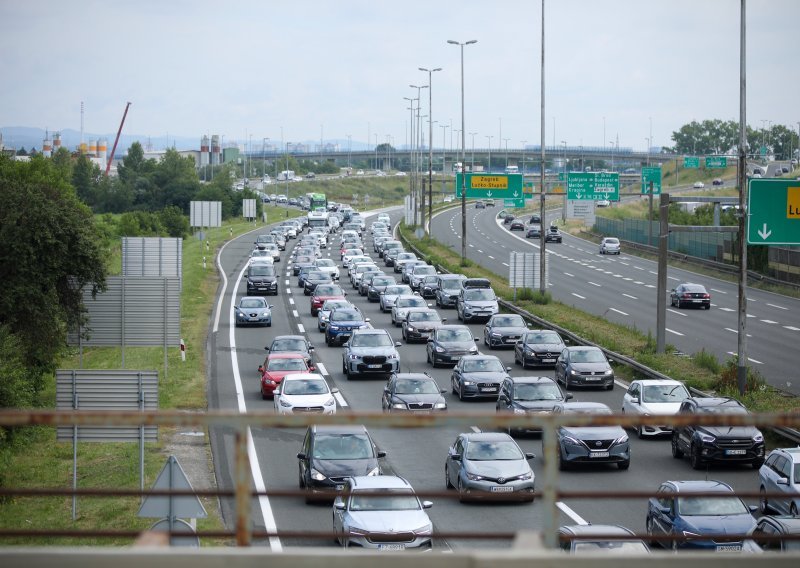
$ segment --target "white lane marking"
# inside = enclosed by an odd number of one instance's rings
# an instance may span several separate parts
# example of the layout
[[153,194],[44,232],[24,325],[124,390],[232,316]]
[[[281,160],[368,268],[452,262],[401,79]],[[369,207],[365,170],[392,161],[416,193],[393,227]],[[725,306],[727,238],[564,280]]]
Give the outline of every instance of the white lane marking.
[[657,275],[657,272],[655,271],[649,270],[651,271],[647,271],[650,273],[654,275]]
[[639,285],[643,285],[644,283],[640,281],[634,281],[634,284]]
[[478,252],[482,254],[484,253],[481,249],[477,249],[477,253]]
[[[753,359],[748,357],[748,360],[754,363],[759,364],[763,364],[763,362]],[[735,352],[729,351],[728,354],[734,356],[738,355]]]
[[730,308],[724,307],[725,308],[722,307],[718,308],[721,311],[729,312],[733,312],[734,310]]
[[591,282],[593,281],[587,281],[588,284],[598,287],[602,287],[602,285],[597,283]]
[[651,289],[656,287],[655,285],[649,284],[645,284],[645,287],[650,288],[651,288]]
[[712,291],[722,294],[727,294],[727,292],[713,288],[708,288]]
[[768,303],[767,305],[771,307],[772,307],[783,310],[788,310],[788,308],[778,305]]
[[669,328],[665,328],[666,330],[667,331],[676,335],[680,336],[684,336],[684,334],[670,329]]
[[626,293],[623,293],[622,295],[629,298],[634,300],[638,300],[638,298],[634,296],[630,295]]
[[294,317],[297,318],[299,318],[299,314],[297,310],[293,310],[292,312]]
[[624,316],[629,316],[629,314],[615,308],[611,307],[610,310],[618,313]]
[[504,262],[502,264],[505,266],[509,266],[509,264]]
[[782,326],[786,329],[793,331],[800,331],[800,328],[799,328],[792,326]]
[[678,278],[670,276],[668,276],[668,279],[673,280],[677,280],[675,281],[679,280]]
[[[738,334],[738,330],[737,330],[730,328],[724,328],[724,329],[733,333]],[[746,334],[746,337],[750,338],[753,335],[749,334]]]
[[574,275],[570,273],[566,272],[564,272],[565,275],[569,277],[574,277]]
[[288,279],[285,280],[285,285],[288,286],[290,285],[290,280]]
[[572,295],[584,300],[587,299],[583,296],[573,292]]
[[495,257],[491,255],[488,255],[488,259],[489,258],[493,260],[495,260]]
[[476,433],[481,433],[481,429],[476,426],[470,426],[471,430]]
[[580,516],[573,510],[564,503],[560,501],[556,503],[556,506],[577,524],[582,525],[588,525],[591,524]]
[[340,407],[345,408],[349,406],[348,404],[340,392],[335,392],[337,393],[333,393],[333,395]]
[[761,322],[769,324],[778,324],[778,322],[771,320],[762,319]]
[[634,266],[633,268],[639,270],[646,270],[643,268],[638,266]]
[[621,261],[620,262],[621,264],[627,266],[629,266],[629,263]]
[[289,302],[291,305],[295,305],[293,304],[295,303],[293,298],[289,298]]
[[305,329],[303,325],[303,324],[298,323],[298,329],[301,334],[303,334],[305,333]]
[[674,310],[670,308],[667,308],[667,312],[668,311],[677,315],[683,316],[684,317],[688,317],[687,314]]

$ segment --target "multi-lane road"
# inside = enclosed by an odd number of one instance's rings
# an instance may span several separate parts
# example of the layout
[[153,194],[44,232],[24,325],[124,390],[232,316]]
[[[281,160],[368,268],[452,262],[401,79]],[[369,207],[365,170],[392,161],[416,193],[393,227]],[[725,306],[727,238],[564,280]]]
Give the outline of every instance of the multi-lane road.
[[[209,407],[250,412],[273,412],[273,401],[261,400],[257,368],[265,358],[264,348],[276,334],[306,334],[316,346],[315,357],[320,370],[332,386],[338,387],[339,412],[379,410],[384,379],[347,380],[341,371],[341,347],[326,347],[310,313],[309,300],[296,285],[288,260],[293,240],[278,265],[283,275],[278,296],[268,297],[274,308],[271,328],[234,328],[231,317],[233,303],[247,291],[240,278],[257,232],[232,240],[218,255],[223,282],[209,340]],[[629,322],[646,307],[645,293],[655,294],[644,282],[654,281],[645,264],[624,255],[612,262],[602,258],[590,262],[593,246],[567,241],[562,245],[553,245],[571,276],[550,268],[553,288],[562,288],[586,298],[586,307],[601,301],[623,312],[618,320]],[[564,490],[590,489],[654,491],[664,479],[703,479],[706,473],[693,471],[687,462],[672,459],[668,440],[640,440],[632,436],[632,465],[628,471],[602,466],[561,473],[558,481]],[[444,490],[444,463],[448,448],[459,432],[452,426],[427,431],[371,429],[379,448],[386,451],[384,471],[405,476],[418,491]],[[457,499],[438,498],[429,513],[438,532],[499,532],[543,528],[542,504],[460,504]],[[248,452],[256,489],[296,489],[298,474],[297,458],[304,429],[252,429]],[[332,507],[328,504],[306,505],[300,497],[254,499],[254,528],[284,531],[330,531]],[[560,524],[590,523],[616,523],[643,533],[646,508],[644,500],[575,500],[560,503]],[[425,361],[424,345],[405,345],[399,348],[402,371],[428,371],[445,390],[450,410],[495,413],[494,402],[460,401],[449,392],[450,369],[433,369]],[[483,231],[479,255],[503,267],[512,239],[487,216],[470,214],[470,228]],[[232,487],[234,432],[215,430],[211,433],[217,479],[220,487]],[[758,490],[756,472],[749,467],[713,468],[708,477],[724,480],[743,492]],[[392,328],[389,315],[380,313],[377,303],[369,303],[345,282],[348,298],[370,318],[373,326],[389,329],[396,340],[401,340],[399,328]],[[462,549],[468,547],[508,547],[508,541],[437,538],[434,543],[434,550]],[[602,402],[619,411],[624,390],[618,387],[612,391],[576,391],[575,400]],[[331,539],[296,538],[274,538],[259,544],[278,549],[303,546],[336,546]],[[673,316],[669,327],[688,339],[692,322],[709,312],[692,312],[685,316]],[[522,449],[538,455],[531,463],[535,472],[543,470],[541,441],[538,437],[518,438]],[[512,368],[511,375],[554,375],[551,369],[523,371],[514,365],[512,351],[492,351]],[[619,302],[620,284],[630,274],[630,285],[639,287],[631,307]],[[434,219],[434,234],[444,240],[451,218],[449,212]],[[604,293],[588,281],[598,280],[601,274],[618,284]],[[233,512],[228,502],[223,504],[227,523],[232,526]],[[482,338],[483,324],[470,324],[474,337]],[[455,310],[443,310],[442,316],[455,323]],[[323,255],[338,261],[338,252],[323,249]],[[585,301],[573,295],[577,306]],[[372,243],[365,237],[368,250]]]

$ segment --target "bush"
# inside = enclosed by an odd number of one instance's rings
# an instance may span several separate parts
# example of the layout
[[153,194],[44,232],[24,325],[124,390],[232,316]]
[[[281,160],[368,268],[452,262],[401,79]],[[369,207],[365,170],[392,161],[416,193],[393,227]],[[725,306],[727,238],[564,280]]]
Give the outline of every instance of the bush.
[[189,220],[177,206],[169,206],[162,210],[159,214],[160,223],[170,237],[185,238],[189,233],[190,229],[189,224]]
[[707,353],[703,347],[700,352],[694,353],[693,358],[694,362],[699,366],[708,370],[716,374],[720,372],[720,364],[716,356],[708,352]]
[[[738,391],[738,356],[735,355],[727,360],[723,369],[714,384],[715,390],[729,392],[734,391]],[[747,367],[747,374],[745,388],[745,393],[751,393],[763,390],[765,389],[766,383],[762,375],[751,367]]]

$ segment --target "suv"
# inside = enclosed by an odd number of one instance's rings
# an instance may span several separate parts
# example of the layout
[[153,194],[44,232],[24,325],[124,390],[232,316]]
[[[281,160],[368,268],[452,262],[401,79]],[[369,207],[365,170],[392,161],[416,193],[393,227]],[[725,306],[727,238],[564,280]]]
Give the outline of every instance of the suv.
[[618,238],[614,237],[606,237],[602,239],[600,244],[599,249],[600,254],[620,254],[620,242]]
[[[549,377],[526,376],[524,377],[509,377],[504,380],[501,386],[496,405],[496,412],[501,413],[536,415],[551,413],[556,404],[573,398],[572,394],[562,392],[556,381]],[[539,428],[525,427],[521,429],[508,427],[508,432],[511,436],[515,432],[540,432]]]
[[[774,449],[769,455],[759,471],[760,492],[762,496],[759,504],[760,512],[765,515],[769,514],[770,509],[782,514],[787,514],[797,517],[800,509],[800,497],[788,493],[797,493],[800,488],[800,447]],[[782,493],[787,495],[782,498],[774,496],[767,499],[766,493],[778,494]]]
[[343,371],[348,380],[355,376],[368,375],[387,375],[399,371],[399,354],[396,349],[401,343],[395,343],[389,333],[383,329],[361,329],[352,331],[352,335],[344,346],[343,355]]
[[246,271],[246,275],[247,295],[254,295],[263,294],[267,295],[272,294],[277,296],[278,292],[278,285],[276,272],[274,265],[264,264],[250,265]]
[[461,289],[461,282],[467,279],[465,276],[460,274],[444,274],[438,276],[435,293],[436,307],[455,307],[457,303],[458,295]]
[[481,319],[487,321],[493,315],[499,312],[499,308],[496,296],[488,279],[474,278],[472,279],[465,279],[462,283],[462,288],[459,294],[456,306],[458,319],[467,322],[477,319]]
[[[706,462],[749,463],[755,470],[761,467],[765,460],[765,447],[763,434],[754,426],[702,426],[688,425],[674,428],[672,438],[672,456],[678,460],[688,453],[693,469],[705,469]],[[712,397],[704,398],[689,397],[683,401],[678,415],[737,414],[748,414],[746,408],[736,399]]]

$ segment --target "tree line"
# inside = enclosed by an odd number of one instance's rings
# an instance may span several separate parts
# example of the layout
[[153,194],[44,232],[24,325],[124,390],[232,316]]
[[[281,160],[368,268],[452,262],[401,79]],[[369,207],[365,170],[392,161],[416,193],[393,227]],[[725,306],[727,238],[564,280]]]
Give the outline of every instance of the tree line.
[[[694,121],[684,125],[678,130],[673,132],[671,138],[676,144],[671,148],[664,148],[664,150],[687,155],[716,155],[735,154],[739,139],[739,121],[711,119],[700,122]],[[780,160],[789,160],[797,155],[800,144],[797,131],[784,125],[776,124],[756,129],[748,126],[746,135],[748,156],[772,156]]]

